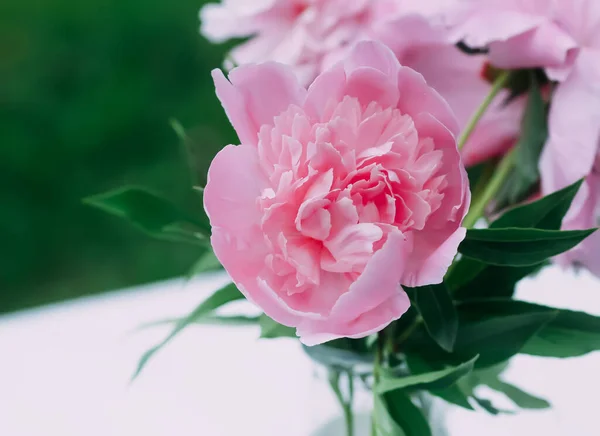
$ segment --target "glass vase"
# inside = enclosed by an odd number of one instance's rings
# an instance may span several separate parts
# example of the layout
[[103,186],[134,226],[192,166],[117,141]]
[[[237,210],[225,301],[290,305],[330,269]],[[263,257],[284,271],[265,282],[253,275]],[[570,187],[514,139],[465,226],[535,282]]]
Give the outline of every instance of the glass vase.
[[[315,430],[309,436],[373,436],[371,419],[374,401],[371,386],[373,377],[365,373],[353,375],[350,379],[347,372],[343,372],[332,380],[332,371],[315,362],[311,390],[311,403],[308,409],[312,415],[310,418]],[[420,392],[411,396],[413,402],[420,407],[431,427],[432,436],[449,436],[445,423],[447,405],[444,401],[426,392]],[[352,397],[352,416],[349,421],[347,414],[342,405],[333,382],[337,385],[343,398]],[[347,431],[350,424],[351,430]]]

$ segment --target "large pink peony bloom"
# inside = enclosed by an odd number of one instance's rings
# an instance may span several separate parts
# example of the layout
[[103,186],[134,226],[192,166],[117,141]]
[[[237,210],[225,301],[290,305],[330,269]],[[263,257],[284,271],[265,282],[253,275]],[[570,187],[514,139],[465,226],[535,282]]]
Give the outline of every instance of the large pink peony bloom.
[[[544,149],[540,164],[543,192],[547,194],[562,188],[584,177],[589,177],[585,187],[575,200],[569,218],[564,221],[567,228],[578,228],[577,223],[595,226],[597,216],[591,215],[593,208],[588,205],[596,202],[594,165],[600,144],[600,0],[463,0],[461,7],[452,19],[454,23],[453,38],[474,46],[488,46],[490,59],[497,67],[510,68],[542,67],[552,80],[559,82],[552,100],[549,124],[549,139]],[[593,243],[597,238],[591,237],[577,248],[579,262],[587,263],[586,256],[580,253],[598,256],[600,245]],[[590,245],[599,248],[592,251]]]
[[359,43],[344,60],[319,76],[308,90],[301,86],[289,67],[275,63],[242,66],[231,71],[228,81],[220,70],[214,72],[217,93],[241,141],[241,146],[226,146],[212,161],[204,197],[205,206],[213,227],[212,243],[216,254],[242,292],[277,322],[295,327],[304,344],[315,344],[339,337],[360,338],[380,330],[407,311],[410,302],[400,285],[417,286],[441,282],[466,232],[460,225],[469,205],[468,180],[456,146],[457,123],[446,102],[416,72],[400,65],[391,51],[378,42]]
[[349,46],[358,41],[367,37],[371,30],[398,8],[399,0],[222,0],[222,4],[208,4],[202,8],[200,14],[202,34],[213,42],[221,42],[238,37],[251,37],[248,41],[235,48],[230,54],[233,61],[238,64],[261,62],[270,60],[292,65],[304,84],[309,84],[322,69],[324,58],[331,53]]

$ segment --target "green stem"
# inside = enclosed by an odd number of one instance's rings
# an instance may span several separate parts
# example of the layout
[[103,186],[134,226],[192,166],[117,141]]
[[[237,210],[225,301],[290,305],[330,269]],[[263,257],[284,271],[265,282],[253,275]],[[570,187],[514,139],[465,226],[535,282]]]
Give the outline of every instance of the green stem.
[[503,71],[495,81],[490,92],[467,125],[460,137],[458,141],[458,149],[461,150],[465,145],[476,126],[500,91],[504,88],[510,77],[511,71]]
[[352,373],[348,372],[347,374],[348,380],[348,400],[344,408],[344,412],[347,432],[347,436],[354,436],[354,417],[352,408],[354,395],[354,378]]
[[467,228],[472,228],[480,218],[484,215],[486,207],[499,191],[509,175],[515,163],[515,150],[513,149],[507,154],[503,158],[489,182],[485,188],[478,196],[472,200],[471,207],[462,225]]
[[373,392],[373,412],[371,418],[371,436],[378,436],[377,427],[375,415],[375,405],[377,402],[377,389],[380,379],[381,364],[383,359],[383,355],[385,343],[384,329],[378,333],[375,358],[373,370],[373,375],[374,379],[372,388]]
[[352,407],[354,392],[354,383],[352,373],[347,373],[348,379],[348,399],[346,400],[343,395],[340,388],[340,373],[334,370],[330,370],[329,377],[330,385],[342,408],[345,424],[347,436],[354,436],[354,419]]
[[415,318],[415,319],[411,325],[404,331],[402,333],[395,341],[395,346],[397,347],[398,346],[408,339],[411,335],[423,321],[423,319],[420,315]]

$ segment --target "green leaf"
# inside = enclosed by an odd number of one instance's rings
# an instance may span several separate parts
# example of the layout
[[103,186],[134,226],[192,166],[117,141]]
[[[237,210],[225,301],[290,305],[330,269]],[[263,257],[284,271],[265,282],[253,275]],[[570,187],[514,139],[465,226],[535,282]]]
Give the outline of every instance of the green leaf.
[[546,104],[541,94],[534,72],[530,70],[529,95],[521,124],[521,130],[519,139],[516,145],[515,167],[497,196],[497,200],[500,207],[509,204],[514,204],[523,200],[533,189],[539,178],[538,164],[543,147],[548,137],[547,114]]
[[[516,283],[525,277],[535,273],[545,265],[544,263],[527,267],[504,267],[492,266],[467,258],[462,258],[453,268],[446,281],[455,298],[461,300],[484,297],[488,298],[505,297],[512,297]],[[549,230],[556,230],[560,229],[562,221],[581,185],[581,180],[563,189],[534,202],[513,208],[491,224],[489,228],[505,228],[509,227],[528,228],[537,228]]]
[[363,373],[372,371],[375,355],[373,350],[368,347],[366,338],[360,339],[355,339],[343,338],[318,345],[309,347],[303,345],[304,350],[311,359],[329,368],[345,371],[351,371],[355,373]]
[[453,348],[458,328],[458,319],[455,307],[446,285],[442,283],[438,285],[433,285],[421,287],[413,290],[411,294],[414,303],[423,320],[425,327],[432,338],[445,350],[450,352]]
[[154,237],[181,242],[191,242],[202,245],[207,245],[200,238],[210,236],[210,225],[207,219],[193,217],[180,209],[169,201],[143,188],[135,187],[125,187],[83,199],[85,203],[127,220],[142,230]]
[[521,132],[517,143],[516,168],[523,179],[528,183],[533,184],[538,180],[539,176],[538,164],[541,152],[548,136],[547,116],[546,105],[535,77],[532,72],[530,80],[530,90],[527,104],[521,125]]
[[[255,325],[259,323],[260,317],[256,316],[249,316],[237,315],[225,316],[210,314],[197,319],[196,319],[190,324],[207,325],[217,325],[240,326]],[[139,328],[142,329],[176,324],[181,322],[183,318],[171,318],[156,321],[144,324]]]
[[551,257],[573,248],[590,235],[597,229],[574,231],[565,231],[532,229],[508,228],[506,229],[471,229],[467,231],[467,236],[459,247],[459,251],[465,256],[489,264],[501,266],[531,266],[542,262]]
[[377,392],[381,394],[399,389],[404,390],[439,389],[443,389],[448,387],[472,371],[475,363],[479,356],[477,356],[472,359],[457,366],[447,368],[442,370],[415,374],[397,378],[383,377],[377,387]]
[[220,150],[222,146],[222,138],[215,137],[215,131],[208,126],[199,126],[185,129],[177,119],[170,119],[170,125],[179,139],[182,149],[189,171],[191,184],[198,187],[202,187],[206,186],[208,169],[215,156]]
[[261,329],[261,333],[260,337],[264,339],[271,339],[285,337],[297,338],[296,329],[291,327],[285,326],[278,323],[266,315],[263,314],[259,319],[259,324]]
[[498,316],[477,321],[461,323],[455,347],[455,355],[466,357],[480,354],[476,367],[485,367],[494,365],[507,360],[519,352],[532,337],[556,317],[557,312],[530,313],[502,316]]
[[429,390],[430,393],[446,401],[447,402],[463,408],[468,410],[475,411],[474,407],[469,403],[469,396],[465,394],[458,384],[456,384],[441,390]]
[[489,381],[485,384],[492,389],[503,393],[520,408],[525,409],[546,409],[552,406],[550,403],[544,399],[535,396],[524,391],[516,386],[498,379],[491,381]]
[[376,396],[374,410],[375,426],[378,436],[431,436],[431,430],[429,424],[422,412],[411,400],[406,394],[399,390]]
[[499,409],[493,405],[493,404],[490,400],[481,398],[477,396],[473,396],[473,398],[477,403],[477,404],[490,414],[496,416],[500,414],[514,414],[514,412],[506,410]]
[[510,316],[516,314],[541,313],[556,313],[555,317],[527,342],[520,352],[524,354],[546,357],[568,358],[581,356],[591,352],[600,351],[600,317],[583,312],[559,309],[531,303],[509,299],[493,299],[489,300],[474,300],[462,303],[458,307],[460,320],[473,320],[491,316]]
[[583,179],[561,190],[530,203],[516,207],[506,212],[498,219],[491,224],[489,228],[536,228],[550,230],[559,230],[563,219],[570,207],[574,198],[579,190],[583,182]]
[[198,323],[200,319],[210,314],[219,307],[231,302],[244,299],[243,295],[237,288],[235,284],[231,283],[218,290],[210,297],[202,303],[193,311],[187,316],[177,321],[176,325],[170,334],[160,343],[143,354],[138,364],[138,366],[133,376],[133,380],[139,375],[148,362],[154,355],[158,351],[167,344],[178,334],[184,329],[191,324]]
[[[473,406],[469,403],[468,399],[470,394],[464,391],[461,387],[463,378],[459,380],[455,383],[442,388],[437,388],[431,385],[425,388],[430,393],[450,403],[469,410],[474,410]],[[439,370],[439,362],[434,358],[424,358],[415,353],[406,353],[406,362],[412,374],[418,374],[432,372]],[[433,365],[433,361],[438,364],[437,368]]]
[[487,386],[491,389],[501,392],[514,402],[519,407],[525,409],[542,409],[550,407],[550,404],[545,400],[534,396],[526,392],[515,386],[500,379],[500,374],[508,367],[508,362],[504,362],[503,364],[497,365],[491,367],[472,371],[469,375],[460,381],[464,390],[474,396],[473,392],[479,386],[483,385]]
[[216,257],[211,248],[205,252],[191,268],[187,275],[188,280],[201,273],[218,269],[222,268],[222,265]]
[[457,288],[453,288],[453,295],[456,301],[465,301],[473,299],[490,298],[511,298],[514,294],[515,288],[517,283],[524,278],[533,275],[542,269],[547,263],[546,262],[526,267],[503,267],[490,265],[486,266],[479,262],[466,258],[460,260],[459,265],[465,268],[471,267],[475,269],[485,266],[474,278]]

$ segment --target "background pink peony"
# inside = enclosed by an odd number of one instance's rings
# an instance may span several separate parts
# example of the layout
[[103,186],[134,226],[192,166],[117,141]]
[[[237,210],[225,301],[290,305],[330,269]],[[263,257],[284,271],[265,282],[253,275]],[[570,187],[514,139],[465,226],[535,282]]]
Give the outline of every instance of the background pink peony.
[[219,4],[209,4],[203,7],[200,13],[202,34],[215,43],[238,37],[251,37],[248,41],[235,48],[231,53],[231,60],[240,65],[247,63],[263,62],[270,60],[292,65],[304,84],[309,84],[323,68],[322,64],[325,57],[331,53],[349,46],[358,41],[367,38],[372,29],[398,9],[400,2],[396,0],[224,0]]
[[[442,20],[444,13],[460,0],[261,0],[250,2],[243,0],[223,0],[221,4],[209,4],[201,10],[202,33],[212,41],[221,42],[235,37],[250,36],[249,41],[235,48],[231,54],[232,60],[239,64],[272,60],[291,65],[304,84],[309,84],[318,73],[330,67],[343,58],[356,42],[363,40],[379,40],[393,49],[401,64],[415,69],[449,102],[458,119],[460,129],[464,128],[491,88],[491,84],[481,75],[487,61],[486,56],[469,56],[455,47]],[[479,124],[463,150],[463,156],[468,166],[503,153],[514,144],[519,133],[523,102],[518,100],[505,107],[506,92],[502,92]]]
[[[501,68],[519,68],[542,67],[550,79],[559,82],[552,99],[549,123],[549,138],[542,155],[540,166],[543,193],[547,194],[562,188],[584,177],[588,178],[586,185],[578,195],[565,222],[565,228],[578,229],[597,226],[599,211],[590,205],[599,202],[595,164],[600,144],[600,0],[463,0],[450,16],[450,21],[453,25],[452,38],[456,41],[462,40],[474,47],[489,46],[491,63]],[[562,261],[569,260],[589,265],[597,263],[596,257],[600,256],[600,240],[596,237],[590,237],[568,255],[563,256]],[[600,268],[592,268],[598,275]]]
[[459,126],[446,102],[416,72],[400,65],[392,52],[379,42],[360,42],[343,61],[320,75],[306,91],[288,66],[272,63],[240,66],[229,73],[229,82],[219,70],[214,72],[217,93],[240,138],[241,146],[226,146],[212,162],[204,198],[213,229],[212,243],[216,254],[242,292],[277,322],[294,327],[303,342],[310,345],[341,337],[360,338],[380,330],[407,311],[410,302],[400,285],[417,286],[441,282],[466,232],[460,225],[468,207],[470,197],[467,177],[454,141]]

